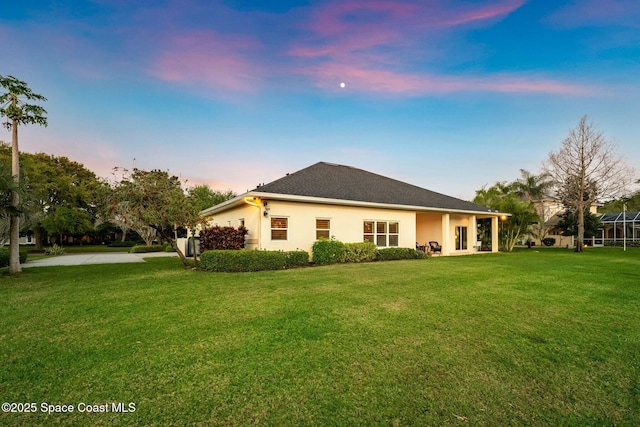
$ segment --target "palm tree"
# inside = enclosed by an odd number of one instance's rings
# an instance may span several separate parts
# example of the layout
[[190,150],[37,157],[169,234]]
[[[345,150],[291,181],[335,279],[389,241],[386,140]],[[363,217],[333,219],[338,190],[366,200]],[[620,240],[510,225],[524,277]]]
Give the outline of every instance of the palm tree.
[[524,201],[528,202],[534,209],[539,218],[539,222],[531,227],[530,233],[532,237],[536,237],[542,240],[546,235],[549,229],[548,222],[552,215],[547,209],[543,201],[549,194],[554,185],[550,175],[544,172],[538,175],[536,175],[525,169],[520,169],[521,177],[513,183],[516,194]]
[[546,193],[553,187],[553,183],[549,174],[543,173],[536,175],[524,169],[520,169],[521,177],[515,183],[515,188],[517,193],[522,199],[531,203],[539,201],[549,194]]
[[[26,103],[23,99],[29,101],[47,101],[44,96],[33,93],[26,83],[12,76],[0,77],[0,85],[6,92],[0,94],[0,116],[5,116],[8,120],[3,124],[7,129],[12,131],[12,165],[11,174],[16,184],[20,181],[19,151],[18,144],[18,125],[36,124],[47,126],[46,111],[43,107]],[[9,272],[13,274],[21,272],[19,257],[19,241],[20,219],[17,212],[12,212],[10,216],[10,249]],[[20,202],[20,197],[16,187],[11,192],[11,206],[17,208]]]

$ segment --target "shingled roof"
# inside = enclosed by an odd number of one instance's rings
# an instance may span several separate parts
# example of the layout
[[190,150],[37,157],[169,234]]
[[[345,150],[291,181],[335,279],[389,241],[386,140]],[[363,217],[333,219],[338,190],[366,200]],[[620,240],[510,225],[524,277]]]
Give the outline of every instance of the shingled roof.
[[383,176],[353,167],[323,162],[320,162],[267,184],[257,187],[253,192],[300,196],[329,199],[396,205],[402,205],[447,210],[485,212],[492,212],[488,208],[466,201],[445,195]]

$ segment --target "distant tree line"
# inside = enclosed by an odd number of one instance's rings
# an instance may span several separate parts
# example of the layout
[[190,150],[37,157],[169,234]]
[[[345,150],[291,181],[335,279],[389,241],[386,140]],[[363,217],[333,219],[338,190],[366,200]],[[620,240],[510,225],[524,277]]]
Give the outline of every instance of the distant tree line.
[[[197,226],[200,211],[236,196],[234,192],[213,190],[207,184],[188,187],[176,177],[165,171],[145,171],[136,169],[130,173],[121,169],[124,173],[120,179],[111,181],[101,178],[81,164],[66,157],[40,153],[20,153],[22,176],[19,185],[14,185],[10,171],[11,148],[8,144],[0,142],[0,199],[2,206],[0,213],[0,246],[9,239],[9,217],[12,212],[17,211],[21,218],[21,234],[33,234],[36,249],[42,250],[47,243],[62,243],[62,236],[88,237],[95,241],[104,241],[117,229],[124,237],[132,231],[148,244],[159,238],[174,246],[175,226],[193,228]],[[16,209],[9,204],[11,189],[16,186],[22,195],[20,205]]]

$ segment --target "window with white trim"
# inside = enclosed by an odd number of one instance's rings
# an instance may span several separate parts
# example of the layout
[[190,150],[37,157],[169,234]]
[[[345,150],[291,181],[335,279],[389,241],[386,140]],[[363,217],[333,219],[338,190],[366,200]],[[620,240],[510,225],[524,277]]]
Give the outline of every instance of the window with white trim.
[[399,244],[399,223],[395,221],[364,221],[364,225],[363,229],[364,233],[363,241],[368,241],[374,243],[379,247],[397,247]]
[[329,239],[330,237],[330,219],[326,219],[318,218],[316,220],[316,240],[323,238]]
[[271,240],[288,240],[288,217],[271,217]]

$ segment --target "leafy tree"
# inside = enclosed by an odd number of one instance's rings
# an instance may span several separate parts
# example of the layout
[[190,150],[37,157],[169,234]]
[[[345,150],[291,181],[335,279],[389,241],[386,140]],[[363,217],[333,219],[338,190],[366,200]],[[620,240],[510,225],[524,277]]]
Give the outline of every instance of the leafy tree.
[[[561,215],[556,227],[567,236],[578,236],[579,231],[578,226],[578,214],[574,211],[567,210]],[[602,225],[598,216],[591,213],[588,209],[583,213],[584,223],[584,237],[587,238],[598,237],[602,228]]]
[[221,191],[217,190],[213,190],[207,185],[198,185],[188,189],[189,198],[192,199],[199,210],[203,210],[211,207],[236,197],[236,193],[231,190]]
[[[44,235],[48,228],[43,225],[49,217],[56,216],[56,210],[61,207],[81,211],[87,214],[93,225],[107,220],[104,200],[109,189],[107,183],[102,180],[80,163],[71,160],[63,156],[56,156],[43,153],[22,153],[25,179],[25,192],[29,207],[25,207],[26,224],[34,233],[37,249],[42,249],[43,245]],[[71,229],[67,233],[74,233]]]
[[499,238],[499,249],[510,252],[523,235],[529,232],[530,226],[538,221],[539,219],[531,203],[521,200],[518,193],[517,186],[513,183],[499,182],[488,188],[484,187],[476,191],[476,195],[473,202],[502,212],[512,214],[501,219],[498,232]]
[[178,177],[170,176],[168,172],[159,170],[146,171],[135,168],[132,172],[123,169],[123,178],[113,186],[109,204],[113,215],[128,219],[139,224],[144,224],[156,230],[162,239],[166,240],[177,253],[185,266],[189,266],[189,262],[178,247],[173,235],[175,227],[182,226],[189,228],[199,220],[199,211],[187,196]]
[[51,215],[48,216],[43,220],[42,225],[50,234],[57,234],[59,237],[59,243],[61,243],[62,234],[66,234],[67,233],[72,235],[83,234],[94,229],[91,216],[85,211],[78,208],[72,208],[64,206],[58,206]]
[[[16,183],[20,183],[20,171],[18,137],[18,125],[36,124],[47,126],[46,111],[42,106],[27,103],[24,101],[47,101],[44,96],[34,93],[25,82],[11,76],[4,77],[0,75],[0,85],[6,92],[0,94],[0,115],[8,119],[4,124],[7,129],[12,131],[12,176]],[[17,213],[11,213],[10,218],[10,249],[9,272],[13,274],[21,272],[19,257],[19,242],[20,218]],[[13,189],[11,205],[17,207],[20,202],[19,192]]]
[[558,196],[569,210],[577,213],[577,239],[575,247],[576,252],[582,252],[585,230],[585,213],[591,205],[599,200],[614,198],[625,192],[631,180],[632,172],[625,164],[622,158],[616,153],[613,145],[605,139],[604,135],[588,120],[587,116],[583,116],[576,128],[571,131],[558,150],[550,152],[545,168],[553,179]]
[[625,203],[627,211],[632,212],[636,212],[640,211],[640,192],[635,192],[629,197],[623,197],[605,202],[603,206],[600,211],[604,213],[623,212]]

